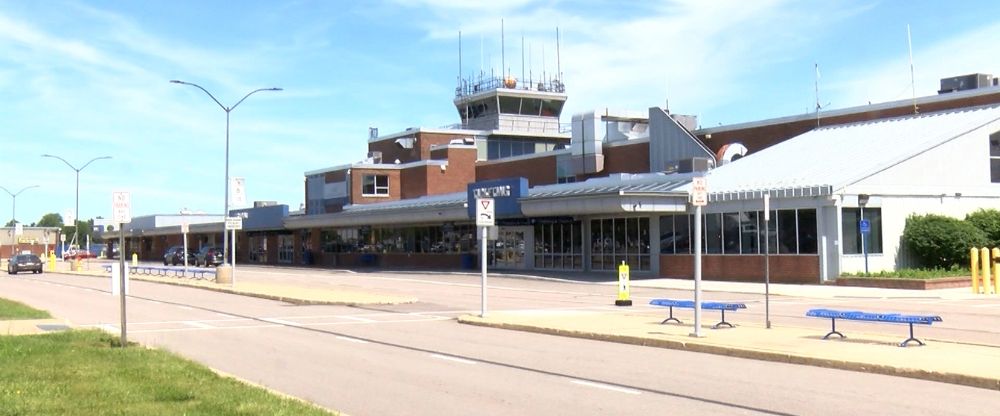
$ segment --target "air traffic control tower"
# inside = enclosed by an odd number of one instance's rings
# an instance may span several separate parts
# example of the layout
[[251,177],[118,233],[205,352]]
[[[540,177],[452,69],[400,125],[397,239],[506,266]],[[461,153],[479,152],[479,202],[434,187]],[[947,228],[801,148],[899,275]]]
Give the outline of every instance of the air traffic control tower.
[[462,121],[462,129],[494,131],[501,133],[544,134],[560,134],[560,115],[567,98],[564,85],[559,77],[549,80],[519,80],[510,75],[503,77],[482,75],[473,79],[460,79],[454,103]]

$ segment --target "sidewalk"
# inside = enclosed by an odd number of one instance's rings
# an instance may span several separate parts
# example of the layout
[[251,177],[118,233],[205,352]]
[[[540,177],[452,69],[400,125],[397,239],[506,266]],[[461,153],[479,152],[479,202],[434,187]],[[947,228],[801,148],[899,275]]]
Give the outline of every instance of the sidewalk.
[[[928,345],[902,348],[897,345],[907,336],[908,326],[902,325],[873,324],[886,330],[876,335],[850,330],[845,340],[834,337],[823,341],[826,331],[813,328],[779,327],[772,325],[771,329],[756,325],[740,323],[737,327],[714,330],[705,325],[700,339],[692,336],[692,322],[660,324],[666,316],[666,309],[623,308],[619,310],[590,311],[526,311],[490,312],[485,318],[469,315],[459,317],[460,323],[505,329],[706,353],[777,362],[807,365],[915,378],[970,386],[1000,391],[1000,346],[974,345],[922,339]],[[718,319],[713,313],[704,313],[703,324]],[[920,338],[919,324],[914,334]]]

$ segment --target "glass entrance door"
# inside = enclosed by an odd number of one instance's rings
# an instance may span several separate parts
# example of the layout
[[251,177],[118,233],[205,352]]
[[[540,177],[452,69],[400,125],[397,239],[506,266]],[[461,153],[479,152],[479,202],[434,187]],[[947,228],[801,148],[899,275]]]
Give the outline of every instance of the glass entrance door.
[[530,227],[500,227],[497,240],[492,241],[490,245],[489,262],[491,267],[509,269],[521,269],[526,268],[525,257],[526,236],[530,231]]

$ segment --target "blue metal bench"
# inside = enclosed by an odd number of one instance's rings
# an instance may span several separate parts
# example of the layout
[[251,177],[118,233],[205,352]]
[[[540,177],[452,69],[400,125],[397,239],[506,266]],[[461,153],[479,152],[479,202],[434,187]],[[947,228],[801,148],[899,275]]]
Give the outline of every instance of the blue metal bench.
[[935,322],[942,322],[942,317],[935,315],[907,315],[896,313],[874,313],[858,311],[842,311],[827,309],[810,309],[805,316],[824,318],[830,318],[832,324],[831,331],[822,338],[825,340],[830,336],[835,334],[843,338],[847,338],[836,329],[836,319],[874,322],[893,323],[901,323],[909,325],[909,337],[898,345],[905,348],[909,342],[914,341],[923,346],[924,342],[914,337],[913,328],[914,324],[930,325]]
[[[701,307],[705,309],[721,311],[721,321],[711,327],[715,330],[724,325],[733,329],[734,325],[726,321],[725,314],[726,311],[735,311],[739,309],[746,309],[746,305],[742,303],[718,302],[701,302]],[[658,299],[654,299],[650,301],[650,305],[669,307],[669,316],[660,323],[663,324],[672,321],[679,323],[683,323],[673,315],[673,307],[694,309],[695,305],[694,301],[686,300]]]

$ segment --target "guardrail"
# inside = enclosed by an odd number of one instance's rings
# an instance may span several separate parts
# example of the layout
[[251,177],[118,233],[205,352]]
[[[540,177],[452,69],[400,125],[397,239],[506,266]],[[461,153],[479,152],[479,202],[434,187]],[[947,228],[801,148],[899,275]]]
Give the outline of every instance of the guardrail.
[[972,288],[974,294],[1000,294],[1000,248],[989,249],[985,248],[970,248]]

